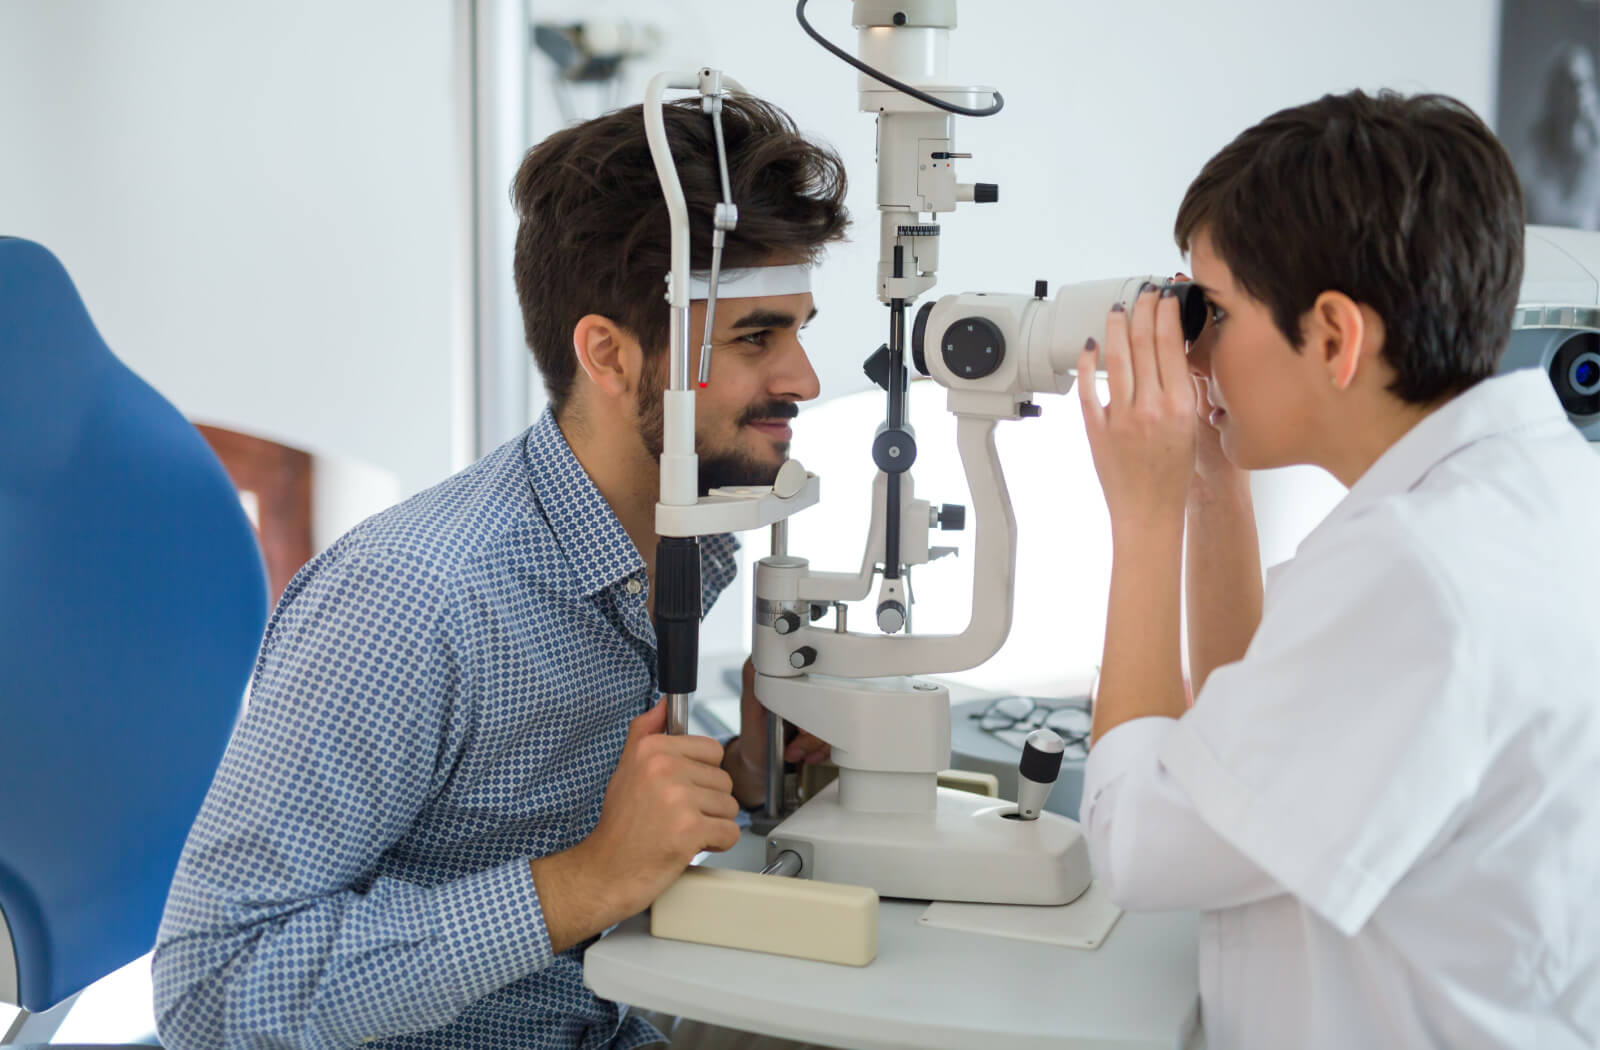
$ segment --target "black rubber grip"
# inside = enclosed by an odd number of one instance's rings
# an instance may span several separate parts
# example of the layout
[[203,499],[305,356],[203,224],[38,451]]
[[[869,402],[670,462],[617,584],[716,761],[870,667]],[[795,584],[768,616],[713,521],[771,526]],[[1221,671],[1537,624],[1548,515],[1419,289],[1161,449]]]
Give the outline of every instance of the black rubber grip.
[[1053,783],[1057,779],[1063,758],[1064,752],[1044,752],[1026,743],[1019,766],[1020,775],[1036,783],[1047,784]]
[[657,641],[658,690],[664,693],[693,693],[697,687],[698,635],[701,616],[701,568],[699,544],[697,538],[661,537],[658,542],[654,600]]

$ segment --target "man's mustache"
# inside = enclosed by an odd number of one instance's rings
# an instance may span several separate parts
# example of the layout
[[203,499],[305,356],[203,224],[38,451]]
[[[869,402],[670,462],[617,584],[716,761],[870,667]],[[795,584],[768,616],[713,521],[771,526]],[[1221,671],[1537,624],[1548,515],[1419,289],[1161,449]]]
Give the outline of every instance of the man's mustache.
[[749,406],[738,420],[741,426],[750,424],[758,420],[791,419],[798,415],[798,407],[795,402],[784,400],[774,400],[765,403]]

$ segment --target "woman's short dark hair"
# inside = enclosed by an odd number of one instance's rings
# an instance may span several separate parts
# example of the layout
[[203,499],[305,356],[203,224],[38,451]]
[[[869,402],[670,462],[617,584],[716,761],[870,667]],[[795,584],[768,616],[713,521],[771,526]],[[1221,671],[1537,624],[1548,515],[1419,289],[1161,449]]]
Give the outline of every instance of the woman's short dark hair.
[[1447,96],[1351,92],[1280,111],[1245,131],[1208,162],[1188,190],[1177,215],[1175,237],[1185,253],[1198,233],[1205,234],[1241,289],[1270,308],[1276,325],[1297,349],[1302,343],[1301,319],[1323,291],[1340,291],[1377,312],[1385,326],[1384,356],[1397,375],[1388,388],[1405,402],[1428,404],[1466,389],[1495,372],[1507,341],[1522,278],[1524,206],[1513,164],[1496,137],[1467,106]]
[[[670,267],[670,232],[667,212],[647,142],[641,106],[634,105],[552,134],[528,151],[514,179],[510,195],[520,222],[515,246],[514,275],[527,339],[555,410],[563,409],[577,370],[570,339],[577,320],[590,313],[606,316],[632,333],[649,355],[665,351],[670,333],[664,278]],[[724,268],[757,265],[780,253],[813,261],[826,243],[842,238],[849,219],[843,204],[847,184],[842,161],[830,148],[804,137],[781,109],[747,95],[725,98],[722,116],[732,198],[738,209],[737,228],[727,235],[721,263]],[[722,197],[711,121],[695,99],[664,105],[665,126],[690,215],[692,269],[709,269],[713,212]]]

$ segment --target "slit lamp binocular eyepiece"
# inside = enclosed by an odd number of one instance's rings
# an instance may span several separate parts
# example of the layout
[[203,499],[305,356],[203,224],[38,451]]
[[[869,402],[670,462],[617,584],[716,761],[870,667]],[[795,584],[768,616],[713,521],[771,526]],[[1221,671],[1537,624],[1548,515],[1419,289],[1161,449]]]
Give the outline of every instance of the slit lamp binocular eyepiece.
[[954,294],[925,303],[915,316],[911,342],[911,362],[920,374],[933,377],[948,388],[1007,394],[1022,398],[1032,393],[1066,393],[1071,389],[1080,353],[1089,339],[1104,347],[1107,314],[1116,303],[1130,310],[1146,283],[1158,289],[1168,285],[1176,297],[1183,337],[1189,343],[1199,337],[1207,322],[1208,306],[1204,293],[1192,282],[1171,282],[1155,274],[1062,285],[1052,299],[1044,281],[1036,282],[1033,296],[983,292]]

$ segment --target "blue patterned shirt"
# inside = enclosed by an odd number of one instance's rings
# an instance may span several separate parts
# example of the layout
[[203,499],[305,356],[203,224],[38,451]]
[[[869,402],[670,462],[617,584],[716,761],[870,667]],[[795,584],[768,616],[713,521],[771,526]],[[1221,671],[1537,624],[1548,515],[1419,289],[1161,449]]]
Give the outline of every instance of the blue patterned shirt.
[[[464,471],[359,525],[305,567],[286,590],[266,630],[246,708],[183,851],[164,914],[153,964],[158,1033],[169,1050],[350,1047],[367,1041],[393,1048],[632,1048],[660,1038],[649,1024],[587,990],[581,978],[585,943],[555,956],[527,861],[574,846],[594,829],[631,720],[656,700],[655,642],[643,560],[547,412],[533,427]],[[733,576],[735,542],[725,535],[702,543],[706,609]]]

